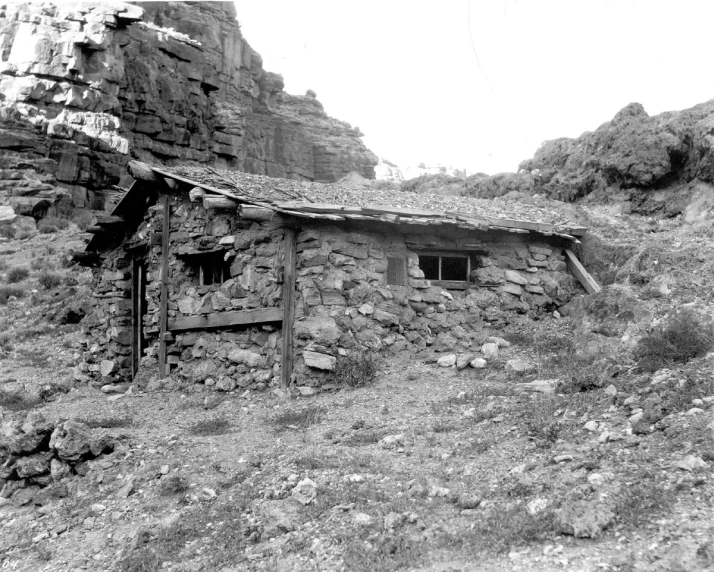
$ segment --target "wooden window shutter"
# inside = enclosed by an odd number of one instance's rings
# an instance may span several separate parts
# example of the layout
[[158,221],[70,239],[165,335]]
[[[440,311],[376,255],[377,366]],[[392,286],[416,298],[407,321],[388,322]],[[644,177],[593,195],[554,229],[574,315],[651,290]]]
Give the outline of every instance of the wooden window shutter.
[[387,283],[391,285],[406,286],[406,259],[399,257],[387,257],[388,266],[387,269]]

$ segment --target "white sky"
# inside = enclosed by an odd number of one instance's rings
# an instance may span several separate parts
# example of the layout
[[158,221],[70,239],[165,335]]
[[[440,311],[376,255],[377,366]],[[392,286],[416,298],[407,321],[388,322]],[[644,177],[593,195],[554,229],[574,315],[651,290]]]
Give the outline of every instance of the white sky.
[[713,1],[548,0],[236,0],[236,8],[245,38],[263,56],[265,69],[284,75],[287,92],[299,95],[312,88],[329,114],[357,126],[365,133],[364,141],[373,152],[403,166],[436,163],[490,173],[516,170],[519,162],[532,156],[542,141],[563,136],[575,137],[611,119],[617,111],[633,100],[642,103],[649,114],[684,108],[714,98],[714,74],[711,69]]

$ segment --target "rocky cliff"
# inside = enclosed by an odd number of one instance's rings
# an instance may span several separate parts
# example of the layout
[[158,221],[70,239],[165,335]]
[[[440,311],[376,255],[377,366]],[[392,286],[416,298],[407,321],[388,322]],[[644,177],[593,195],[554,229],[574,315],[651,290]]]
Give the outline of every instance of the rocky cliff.
[[483,197],[499,196],[513,191],[532,195],[536,193],[564,201],[621,202],[632,211],[646,214],[659,213],[670,216],[682,213],[693,218],[714,210],[714,99],[683,111],[666,112],[656,116],[649,116],[641,104],[632,102],[593,132],[587,132],[575,139],[561,138],[543,143],[532,158],[520,164],[518,173],[504,173],[488,177],[476,177],[465,180],[465,193]]
[[360,130],[328,116],[312,93],[299,97],[285,93],[281,76],[263,70],[261,59],[242,36],[232,2],[189,2],[0,3],[0,204],[11,203],[17,212],[36,214],[51,203],[101,208],[123,182],[126,162],[132,157],[156,164],[199,163],[277,177],[332,182],[353,171],[372,179],[377,159],[362,143]]

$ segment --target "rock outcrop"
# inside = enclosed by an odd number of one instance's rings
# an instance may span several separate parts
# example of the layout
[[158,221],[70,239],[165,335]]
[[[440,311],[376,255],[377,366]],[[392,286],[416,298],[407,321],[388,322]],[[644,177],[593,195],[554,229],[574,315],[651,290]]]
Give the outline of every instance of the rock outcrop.
[[544,142],[532,158],[521,163],[517,174],[503,173],[487,177],[471,177],[463,182],[464,194],[488,198],[514,192],[526,195],[541,194],[561,201],[576,201],[585,198],[592,202],[623,202],[633,212],[648,214],[659,213],[672,216],[682,213],[693,220],[714,214],[714,100],[683,111],[666,112],[656,116],[649,116],[641,104],[633,103],[623,108],[613,119],[592,132],[587,132],[575,139],[562,138]]
[[115,199],[125,183],[125,163],[132,157],[156,164],[195,163],[278,177],[334,182],[353,170],[371,179],[378,159],[363,145],[359,129],[329,117],[313,93],[295,97],[284,92],[282,76],[263,70],[261,58],[242,37],[232,2],[58,3],[0,4],[0,204],[11,205],[18,214],[38,216],[49,208],[101,207]]

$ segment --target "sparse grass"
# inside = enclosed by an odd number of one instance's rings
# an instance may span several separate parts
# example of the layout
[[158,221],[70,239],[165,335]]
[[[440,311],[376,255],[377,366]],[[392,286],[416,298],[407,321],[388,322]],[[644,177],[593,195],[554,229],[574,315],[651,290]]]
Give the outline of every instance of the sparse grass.
[[54,269],[54,264],[45,257],[43,255],[32,260],[30,266],[32,270],[50,270]]
[[78,226],[80,230],[85,230],[94,224],[94,218],[92,215],[92,213],[86,210],[75,210],[72,214],[72,222]]
[[673,490],[667,489],[665,484],[646,471],[640,471],[637,475],[637,479],[627,483],[621,487],[616,499],[616,512],[618,520],[626,525],[635,526],[644,525],[656,515],[667,513],[676,500],[676,494]]
[[233,498],[232,502],[193,507],[182,513],[181,519],[168,528],[157,530],[153,536],[147,532],[138,546],[123,557],[118,563],[118,571],[123,572],[153,572],[168,566],[164,563],[179,563],[189,559],[191,555],[201,554],[201,561],[205,570],[219,570],[227,566],[244,568],[247,563],[245,553],[248,531],[242,526],[241,517],[248,507],[248,493],[243,491],[239,498]]
[[67,228],[69,225],[69,221],[66,219],[55,217],[45,217],[37,223],[37,227],[38,231],[42,234],[49,234],[58,232],[63,229]]
[[13,286],[0,286],[0,305],[4,305],[8,303],[10,295],[18,299],[24,297],[26,291],[22,288]]
[[29,269],[25,267],[14,267],[8,271],[6,281],[11,284],[21,282],[29,276]]
[[15,238],[15,230],[13,226],[9,225],[0,225],[0,237],[11,239]]
[[442,421],[437,421],[432,427],[432,431],[435,433],[446,433],[451,432],[457,429],[456,424],[448,422]]
[[320,423],[325,417],[328,411],[325,407],[314,405],[299,409],[289,409],[275,415],[270,419],[270,423],[277,432],[305,428]]
[[558,407],[558,399],[551,396],[535,396],[534,400],[524,408],[526,427],[530,436],[534,439],[537,445],[542,448],[547,448],[552,446],[558,438],[560,431],[560,424],[558,419],[553,416]]
[[340,464],[336,458],[325,451],[316,446],[312,446],[307,450],[295,456],[293,462],[298,470],[319,470],[339,468]]
[[378,443],[387,433],[384,431],[368,430],[366,431],[360,431],[351,435],[346,439],[342,441],[342,444],[349,447],[360,447]]
[[188,427],[188,431],[194,435],[199,436],[211,436],[225,434],[230,432],[231,424],[229,420],[224,417],[218,417],[216,418],[199,421]]
[[70,390],[69,388],[63,385],[53,382],[44,385],[40,388],[39,395],[40,399],[44,401],[50,401],[55,395],[68,393]]
[[106,416],[108,417],[90,418],[84,418],[76,419],[77,422],[82,423],[93,429],[98,428],[123,428],[130,427],[133,423],[133,418],[130,416]]
[[173,496],[185,493],[189,488],[188,480],[184,476],[177,474],[164,476],[160,481],[157,489],[160,496]]
[[706,354],[712,347],[713,340],[711,319],[707,316],[699,313],[692,308],[684,307],[676,310],[651,332],[640,339],[634,351],[634,358],[637,362],[640,369],[644,371],[652,372],[674,363],[685,363],[694,358]]
[[59,286],[62,282],[62,278],[60,274],[50,271],[46,269],[43,269],[38,276],[38,281],[41,286],[46,290],[50,290]]
[[332,381],[336,384],[353,388],[362,387],[371,385],[375,382],[380,363],[378,356],[369,352],[361,351],[353,351],[349,355],[338,357],[336,368],[332,375]]
[[14,348],[12,341],[13,336],[8,333],[0,333],[0,352],[11,352]]
[[22,353],[23,365],[39,368],[46,368],[50,367],[50,357],[43,351],[35,349],[27,349]]
[[42,403],[41,399],[28,394],[22,391],[13,391],[0,389],[0,406],[11,411],[20,411],[34,408],[35,407]]

